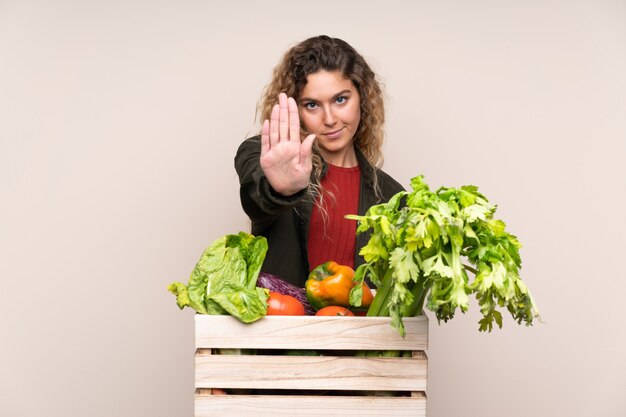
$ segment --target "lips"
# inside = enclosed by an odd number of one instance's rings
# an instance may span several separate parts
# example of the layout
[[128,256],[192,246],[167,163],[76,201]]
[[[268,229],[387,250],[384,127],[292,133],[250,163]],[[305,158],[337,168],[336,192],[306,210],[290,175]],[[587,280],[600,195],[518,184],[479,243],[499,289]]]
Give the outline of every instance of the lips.
[[344,128],[342,128],[335,131],[327,132],[323,133],[324,136],[330,139],[335,139],[342,135],[341,134],[343,129]]

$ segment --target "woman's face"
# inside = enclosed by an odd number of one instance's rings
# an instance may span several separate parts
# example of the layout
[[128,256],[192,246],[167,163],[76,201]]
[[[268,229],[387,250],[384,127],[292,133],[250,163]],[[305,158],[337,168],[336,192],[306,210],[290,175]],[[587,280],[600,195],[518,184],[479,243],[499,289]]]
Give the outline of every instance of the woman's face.
[[316,135],[318,144],[325,160],[334,165],[345,166],[346,158],[348,158],[348,165],[354,165],[349,161],[356,162],[353,150],[353,138],[360,123],[360,96],[352,81],[344,77],[340,71],[334,71],[330,72],[322,70],[308,76],[306,84],[300,94],[300,109],[301,121],[306,131]]

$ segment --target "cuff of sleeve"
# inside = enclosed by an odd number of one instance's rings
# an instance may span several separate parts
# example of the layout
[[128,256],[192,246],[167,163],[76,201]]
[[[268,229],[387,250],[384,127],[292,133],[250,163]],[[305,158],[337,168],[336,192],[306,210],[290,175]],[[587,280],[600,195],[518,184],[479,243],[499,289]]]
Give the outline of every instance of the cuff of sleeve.
[[258,178],[256,182],[260,185],[257,191],[262,197],[260,201],[266,201],[276,208],[282,207],[286,209],[291,207],[302,199],[307,194],[307,189],[305,188],[290,196],[284,196],[273,189],[261,169],[259,169],[255,174]]

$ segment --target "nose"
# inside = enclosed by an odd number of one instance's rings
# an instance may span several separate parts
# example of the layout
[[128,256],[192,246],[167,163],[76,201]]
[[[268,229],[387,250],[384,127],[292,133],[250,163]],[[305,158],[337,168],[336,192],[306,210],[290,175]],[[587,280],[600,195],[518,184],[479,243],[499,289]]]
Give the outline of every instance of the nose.
[[336,118],[331,107],[329,106],[325,106],[324,109],[323,119],[323,123],[327,126],[331,127],[332,126],[336,123]]

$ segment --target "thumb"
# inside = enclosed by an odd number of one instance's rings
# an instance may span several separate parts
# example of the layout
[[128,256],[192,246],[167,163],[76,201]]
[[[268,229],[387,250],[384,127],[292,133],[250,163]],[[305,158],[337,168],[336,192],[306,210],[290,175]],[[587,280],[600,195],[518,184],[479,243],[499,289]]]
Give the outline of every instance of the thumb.
[[301,144],[300,153],[300,161],[301,165],[308,167],[312,167],[312,147],[316,137],[313,133],[304,139]]

